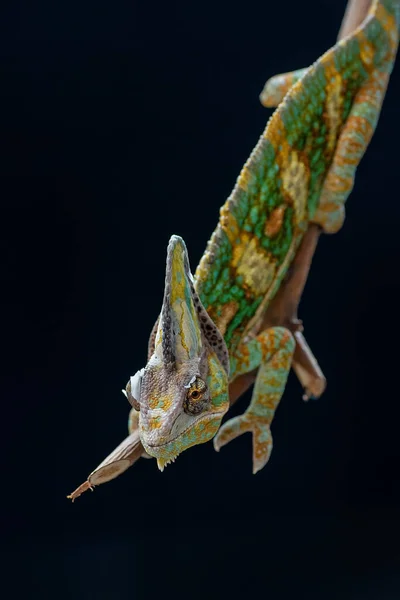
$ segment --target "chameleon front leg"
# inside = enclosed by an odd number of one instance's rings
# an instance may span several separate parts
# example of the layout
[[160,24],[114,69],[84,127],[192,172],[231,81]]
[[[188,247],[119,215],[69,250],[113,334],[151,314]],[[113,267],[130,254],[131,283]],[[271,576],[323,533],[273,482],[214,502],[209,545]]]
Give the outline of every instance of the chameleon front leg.
[[260,95],[260,100],[262,105],[269,108],[274,108],[278,106],[291,87],[304,75],[308,68],[303,68],[298,70],[286,73],[276,75],[268,79]]
[[243,433],[250,431],[253,435],[253,470],[254,474],[265,466],[270,456],[273,443],[270,428],[277,406],[284,391],[291,364],[295,346],[294,337],[288,329],[281,327],[274,327],[264,331],[256,337],[247,342],[243,343],[231,361],[231,365],[236,375],[244,374],[258,368],[252,399],[249,406],[243,415],[231,419],[222,426],[214,439],[214,446],[217,451],[223,446]]

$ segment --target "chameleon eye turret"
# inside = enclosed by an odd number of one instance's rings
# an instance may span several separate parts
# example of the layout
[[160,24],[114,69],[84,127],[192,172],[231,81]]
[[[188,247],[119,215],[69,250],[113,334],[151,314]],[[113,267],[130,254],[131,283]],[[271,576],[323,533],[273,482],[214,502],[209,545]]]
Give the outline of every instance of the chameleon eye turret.
[[189,386],[184,403],[184,409],[187,414],[195,415],[199,414],[205,410],[209,403],[209,396],[206,383],[200,378],[196,377],[194,382]]

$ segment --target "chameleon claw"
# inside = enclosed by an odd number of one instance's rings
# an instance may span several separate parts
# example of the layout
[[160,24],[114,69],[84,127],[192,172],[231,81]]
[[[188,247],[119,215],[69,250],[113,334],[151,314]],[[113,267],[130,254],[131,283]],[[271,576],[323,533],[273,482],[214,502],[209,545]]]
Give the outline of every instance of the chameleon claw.
[[214,447],[217,452],[225,445],[237,437],[247,432],[251,432],[253,439],[253,474],[255,474],[264,467],[269,460],[273,444],[269,423],[265,418],[244,413],[246,414],[231,419],[224,424],[220,429],[213,441]]

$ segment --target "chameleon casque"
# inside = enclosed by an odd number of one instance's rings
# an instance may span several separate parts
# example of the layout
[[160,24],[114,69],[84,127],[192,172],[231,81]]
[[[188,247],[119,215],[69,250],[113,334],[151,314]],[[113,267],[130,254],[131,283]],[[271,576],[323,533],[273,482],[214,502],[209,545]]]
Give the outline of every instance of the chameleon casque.
[[[186,449],[214,438],[216,451],[242,433],[251,432],[253,441],[253,473],[259,471],[268,461],[272,447],[270,425],[286,384],[295,346],[294,335],[284,327],[272,327],[259,333],[257,326],[285,277],[310,223],[318,224],[325,233],[335,233],[342,226],[345,215],[344,204],[353,187],[355,172],[375,129],[397,50],[400,22],[400,0],[374,0],[365,21],[350,35],[338,43],[309,68],[273,77],[266,84],[260,99],[265,106],[278,106],[240,174],[232,193],[220,210],[220,219],[193,278],[191,274],[186,246],[180,237],[172,235],[168,247],[164,297],[161,312],[150,337],[147,365],[130,379],[124,392],[132,406],[129,423],[130,432],[139,428],[140,439],[147,454],[156,458],[160,470]],[[258,368],[251,402],[244,414],[220,424],[229,407],[228,384],[238,376]]]

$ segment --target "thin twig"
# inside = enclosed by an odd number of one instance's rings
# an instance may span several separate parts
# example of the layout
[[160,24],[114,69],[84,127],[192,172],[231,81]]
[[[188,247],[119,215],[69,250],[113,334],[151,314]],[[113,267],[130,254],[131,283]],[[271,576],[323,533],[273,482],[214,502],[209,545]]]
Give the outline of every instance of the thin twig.
[[144,451],[143,447],[140,441],[138,429],[122,441],[120,445],[90,474],[87,480],[82,484],[71,494],[67,497],[73,501],[83,493],[89,489],[93,490],[94,486],[107,482],[117,477],[125,471],[141,457]]

